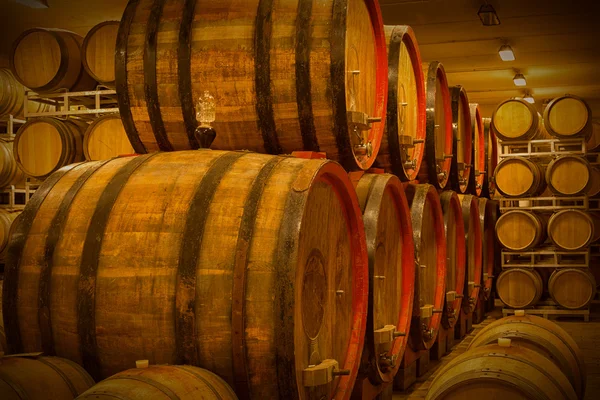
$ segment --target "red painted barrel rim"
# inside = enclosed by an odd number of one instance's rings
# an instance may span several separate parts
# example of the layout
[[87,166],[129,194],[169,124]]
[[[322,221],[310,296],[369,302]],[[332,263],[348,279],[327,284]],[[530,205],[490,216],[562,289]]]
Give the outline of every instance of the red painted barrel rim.
[[482,255],[483,245],[481,227],[479,220],[480,220],[479,205],[475,196],[467,195],[463,201],[468,201],[470,204],[470,214],[469,219],[474,218],[478,222],[474,224],[474,232],[468,232],[469,240],[472,235],[475,243],[475,254],[474,252],[475,261],[474,282],[476,286],[474,287],[470,294],[471,299],[475,299],[475,303],[470,306],[471,313],[475,309],[477,298],[478,300],[480,288],[476,285],[481,285],[482,281],[482,271],[483,267],[482,262]]
[[[441,83],[442,95],[444,107],[445,122],[445,141],[444,154],[455,156],[453,153],[453,142],[452,119],[451,99],[449,89],[447,78],[443,65],[439,62],[436,74]],[[444,160],[442,171],[446,172],[446,178],[444,182],[441,186],[446,187],[449,180],[452,160],[451,158]]]
[[[474,139],[473,143],[478,143],[478,151],[473,152],[473,156],[478,156],[473,160],[474,170],[478,171],[480,174],[475,177],[476,186],[474,189],[477,196],[481,196],[485,175],[481,173],[486,170],[485,147],[485,142],[483,122],[478,104],[471,103],[470,106],[473,106],[474,110],[474,114],[472,116],[473,121],[477,124],[479,135],[478,141]],[[472,132],[476,132],[474,128]]]

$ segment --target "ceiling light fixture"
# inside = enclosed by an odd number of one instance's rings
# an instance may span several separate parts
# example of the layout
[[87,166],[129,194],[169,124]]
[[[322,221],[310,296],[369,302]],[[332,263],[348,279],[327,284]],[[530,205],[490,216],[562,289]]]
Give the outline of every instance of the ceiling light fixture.
[[501,46],[498,52],[500,57],[503,61],[513,61],[515,60],[515,56],[513,50],[510,45],[506,44]]
[[514,76],[513,81],[516,87],[517,86],[526,86],[527,84],[524,74],[518,73]]
[[481,21],[484,26],[490,26],[499,25],[500,21],[498,16],[495,10],[492,5],[485,3],[479,8],[478,15]]
[[534,104],[535,102],[535,100],[530,92],[526,92],[523,98],[523,100],[531,104]]

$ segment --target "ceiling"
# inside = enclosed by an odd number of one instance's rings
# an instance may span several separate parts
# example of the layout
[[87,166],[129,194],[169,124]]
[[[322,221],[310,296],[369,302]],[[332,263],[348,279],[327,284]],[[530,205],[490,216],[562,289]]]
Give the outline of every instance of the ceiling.
[[[495,106],[505,98],[523,96],[523,89],[514,86],[512,79],[517,70],[527,76],[527,90],[531,91],[540,110],[544,101],[565,93],[575,94],[584,97],[591,106],[596,120],[600,117],[600,0],[490,0],[501,21],[501,25],[484,27],[476,13],[485,0],[379,0],[385,24],[410,24],[415,31],[423,61],[437,60],[444,64],[450,85],[461,84],[466,88],[471,101],[480,103],[484,116],[490,116]],[[0,64],[6,65],[11,43],[25,29],[37,26],[69,29],[84,36],[93,25],[106,20],[119,20],[128,0],[48,0],[50,9],[32,9],[8,0],[0,0],[0,15],[6,16],[0,26]],[[517,60],[510,62],[502,62],[497,50],[505,42],[511,44]]]

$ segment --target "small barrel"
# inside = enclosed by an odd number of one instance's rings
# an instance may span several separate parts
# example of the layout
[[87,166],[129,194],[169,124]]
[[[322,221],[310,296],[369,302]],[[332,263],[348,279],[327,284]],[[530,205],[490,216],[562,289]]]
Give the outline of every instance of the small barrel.
[[496,183],[497,190],[503,195],[507,197],[522,197],[535,196],[541,193],[545,189],[544,170],[539,164],[522,157],[512,157],[505,159],[499,163],[494,173],[494,179]]
[[433,186],[425,184],[417,185],[411,184],[406,187],[406,194],[411,210],[411,216],[413,231],[415,262],[418,266],[416,273],[415,297],[410,330],[409,346],[413,349],[429,349],[434,343],[440,326],[445,298],[446,260],[446,241],[443,215],[438,194]]
[[499,217],[495,229],[498,240],[502,246],[510,250],[519,251],[525,251],[537,246],[544,242],[547,236],[546,232],[547,218],[542,218],[542,216],[533,212],[521,210],[510,210]]
[[485,174],[481,196],[492,199],[494,197],[496,190],[496,185],[493,177],[498,163],[498,145],[496,136],[491,126],[491,118],[483,118],[485,154],[485,166],[486,164]]
[[539,273],[533,269],[512,268],[503,271],[498,277],[496,283],[496,287],[497,293],[502,302],[509,307],[514,308],[523,308],[535,305],[540,299],[543,293],[543,282]]
[[[0,116],[7,115],[12,115],[20,118],[24,116],[25,96],[25,92],[26,88],[19,82],[14,77],[10,69],[4,68],[0,68]],[[29,101],[27,104],[27,109],[28,113],[37,113],[51,110],[53,107],[46,104],[34,101]]]
[[492,293],[494,275],[497,268],[497,262],[499,255],[496,238],[495,227],[500,214],[499,206],[498,202],[483,198],[478,199],[480,225],[482,234],[482,290],[480,293],[485,300],[488,300]]
[[588,152],[598,152],[600,149],[600,123],[593,120],[592,125],[592,132],[586,144],[586,148]]
[[436,61],[422,64],[423,72],[425,79],[426,101],[426,131],[424,161],[419,172],[419,180],[431,184],[438,189],[444,189],[449,181],[453,153],[452,112],[450,94],[445,71],[441,63]]
[[1,188],[13,185],[17,186],[22,185],[25,181],[25,176],[21,169],[18,167],[13,154],[13,141],[7,141],[0,138],[0,188]]
[[92,161],[108,159],[122,155],[128,155],[136,153],[130,143],[119,115],[107,115],[94,120],[85,131],[83,145],[83,152],[86,160]]
[[20,210],[14,211],[4,209],[0,209],[0,253],[2,253],[6,247],[9,241],[11,230],[12,225],[14,221],[18,216],[21,212]]
[[542,139],[550,139],[551,137],[546,131],[544,127],[542,118],[533,105],[521,99],[509,99],[504,101],[497,107],[493,113],[491,123],[495,133],[501,140],[508,141]]
[[590,138],[592,134],[592,112],[588,104],[580,97],[572,95],[565,95],[556,98],[549,102],[544,111],[544,125],[548,133],[557,138],[562,139],[566,139],[579,137]]
[[584,399],[586,383],[586,370],[582,352],[569,334],[557,324],[544,318],[526,314],[522,316],[510,316],[497,320],[486,326],[477,334],[469,346],[468,351],[484,346],[497,343],[498,339],[510,339],[512,344],[517,344],[521,347],[532,350],[553,362],[568,378],[579,399]]
[[480,196],[483,189],[484,181],[486,178],[486,147],[483,122],[478,104],[470,104],[470,109],[472,132],[474,146],[473,157],[473,172],[471,175],[469,183],[470,187],[468,191],[473,195]]
[[120,21],[106,21],[96,25],[88,32],[83,41],[81,49],[83,66],[89,75],[98,82],[110,87],[114,87],[115,81],[115,50],[118,30]]
[[9,59],[13,73],[18,81],[35,92],[42,93],[52,92],[61,89],[67,89],[73,91],[91,90],[96,86],[96,82],[85,70],[82,64],[81,52],[80,48],[83,38],[75,33],[64,30],[40,28],[34,28],[25,31],[14,42],[11,55]]
[[126,370],[100,382],[79,396],[76,400],[137,400],[141,399],[162,400],[193,400],[197,399],[208,400],[237,400],[238,398],[230,386],[218,376],[208,370],[187,365],[183,366],[159,365],[149,366]]
[[578,309],[586,307],[594,298],[596,294],[596,281],[593,274],[586,268],[565,268],[555,270],[548,280],[548,291],[553,300],[560,306],[567,309]]
[[[369,268],[371,287],[369,294],[369,315],[367,329],[372,333],[367,334],[362,358],[364,367],[359,379],[368,378],[372,384],[382,389],[381,385],[392,381],[400,365],[396,360],[401,360],[407,343],[413,303],[415,274],[414,247],[410,210],[401,182],[396,176],[387,174],[364,174],[358,182],[356,189],[364,221],[368,252],[370,261]],[[357,382],[354,392],[361,391],[361,385]]]
[[588,245],[592,240],[594,236],[594,224],[592,219],[588,213],[578,210],[568,209],[554,213],[550,218],[548,222],[547,229],[549,239],[557,246],[565,250],[577,250],[582,249]]
[[453,154],[451,172],[451,182],[453,189],[460,193],[466,193],[468,188],[468,184],[472,174],[473,166],[473,144],[471,118],[469,102],[466,91],[461,85],[450,87],[452,115],[453,143]]
[[440,200],[443,212],[446,237],[447,257],[446,282],[446,295],[444,307],[444,311],[442,315],[442,325],[447,329],[453,328],[458,320],[461,308],[465,282],[466,266],[466,240],[462,210],[462,205],[455,191],[444,191],[440,196]]
[[93,386],[95,382],[85,370],[77,364],[66,359],[55,357],[44,357],[39,353],[33,353],[25,355],[0,356],[0,397],[4,400],[16,400],[20,399],[37,400],[72,400]]
[[600,167],[597,165],[590,165],[589,171],[590,173],[590,182],[588,188],[587,186],[586,194],[588,197],[592,197],[597,196],[600,192]]
[[385,26],[385,31],[388,48],[388,93],[386,123],[384,134],[381,141],[381,146],[376,161],[376,165],[388,172],[393,173],[403,181],[416,180],[422,161],[425,143],[426,108],[425,101],[424,78],[421,66],[421,58],[416,38],[411,27],[403,25]]
[[560,195],[573,196],[585,193],[590,184],[590,165],[588,161],[582,157],[569,155],[564,155],[552,160],[547,166],[545,174],[546,182],[550,190],[556,194]]
[[82,148],[84,132],[88,124],[75,120],[62,120],[55,118],[42,117],[33,119],[22,125],[15,136],[13,148],[15,160],[26,175],[39,179],[43,179],[64,166],[84,160]]
[[470,313],[474,311],[478,301],[480,289],[482,286],[482,257],[483,243],[481,226],[480,221],[480,214],[478,201],[476,197],[471,195],[458,195],[461,202],[466,240],[466,268],[464,292],[464,300],[462,303],[462,307],[465,313]]

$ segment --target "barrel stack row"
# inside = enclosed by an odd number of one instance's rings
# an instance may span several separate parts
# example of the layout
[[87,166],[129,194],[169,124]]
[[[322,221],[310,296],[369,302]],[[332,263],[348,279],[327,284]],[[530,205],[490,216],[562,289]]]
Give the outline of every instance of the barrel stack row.
[[[589,211],[593,197],[600,192],[600,172],[593,154],[591,161],[585,143],[593,143],[597,131],[592,121],[591,111],[583,99],[572,95],[565,95],[552,100],[545,109],[543,118],[531,104],[519,99],[510,99],[500,104],[493,114],[492,127],[500,139],[504,154],[495,171],[495,182],[498,192],[517,207],[505,207],[496,225],[497,239],[504,249],[502,257],[503,271],[496,282],[499,296],[506,305],[513,308],[533,307],[547,296],[561,309],[581,309],[586,307],[596,294],[596,280],[590,270],[590,244],[600,239],[598,215]],[[553,152],[535,150],[551,143]]]

